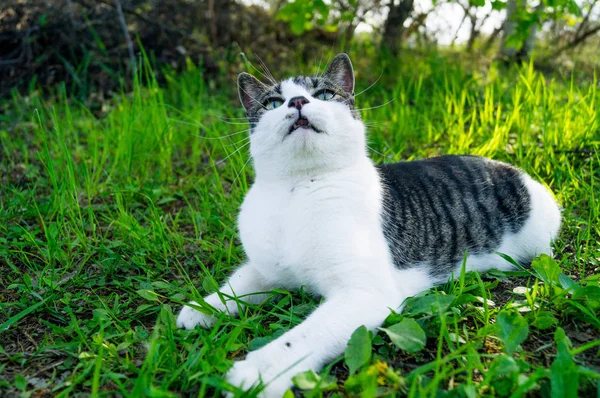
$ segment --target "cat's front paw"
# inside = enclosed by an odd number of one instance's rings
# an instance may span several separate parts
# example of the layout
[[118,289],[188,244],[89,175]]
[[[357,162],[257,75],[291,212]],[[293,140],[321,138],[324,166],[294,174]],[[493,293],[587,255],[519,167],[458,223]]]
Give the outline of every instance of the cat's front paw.
[[264,360],[258,356],[253,356],[251,352],[246,360],[235,362],[234,366],[230,369],[226,376],[228,383],[245,391],[257,386],[262,381],[264,387],[258,395],[262,398],[281,398],[287,389],[292,388],[292,383],[289,374],[280,374],[274,365],[278,358],[272,358]]
[[[181,310],[178,316],[176,321],[176,325],[178,328],[193,329],[197,324],[204,328],[208,328],[215,324],[215,319],[213,316],[205,314],[194,309],[186,305]],[[190,304],[197,305],[197,303],[192,301]]]
[[247,360],[243,360],[234,363],[233,367],[228,372],[226,376],[228,383],[243,390],[247,390],[258,385],[261,379],[261,375],[260,371],[256,365]]

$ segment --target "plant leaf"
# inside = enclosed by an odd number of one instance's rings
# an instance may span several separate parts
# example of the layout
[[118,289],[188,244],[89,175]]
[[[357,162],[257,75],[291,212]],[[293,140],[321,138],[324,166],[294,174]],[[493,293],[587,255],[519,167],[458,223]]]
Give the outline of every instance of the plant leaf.
[[337,379],[334,377],[328,375],[324,377],[322,377],[318,374],[312,370],[310,370],[298,374],[292,378],[292,382],[293,382],[295,386],[303,390],[312,390],[318,387],[320,391],[325,391],[335,389],[337,386]]
[[579,285],[566,275],[560,272],[559,276],[559,280],[560,284],[565,290],[569,291],[572,289],[577,288],[580,286]]
[[572,356],[569,351],[570,347],[570,342],[562,328],[557,327],[554,338],[556,345],[556,357],[551,366],[551,373],[550,377],[551,387],[551,397],[555,398],[562,397],[578,397],[578,372]]
[[547,255],[543,254],[533,262],[531,266],[536,272],[538,276],[546,285],[551,286],[558,282],[560,272],[560,268],[554,259],[553,259]]
[[498,335],[504,343],[508,354],[512,355],[516,349],[528,336],[529,328],[527,321],[522,317],[518,311],[512,310],[503,310],[498,314],[496,322],[498,329]]
[[136,293],[147,300],[152,301],[156,301],[156,302],[160,301],[156,293],[153,291],[145,289],[139,289],[141,290],[137,290]]
[[418,314],[427,314],[431,315],[435,313],[440,313],[445,311],[452,304],[456,297],[452,295],[432,294],[425,295],[427,296],[418,297],[408,300],[405,309],[404,308],[405,313]]
[[350,374],[354,374],[359,368],[368,363],[371,357],[372,345],[372,341],[369,332],[365,326],[361,326],[353,332],[344,354],[345,362],[349,368]]
[[426,336],[424,331],[414,319],[410,318],[406,318],[399,323],[387,328],[379,328],[388,335],[393,343],[400,348],[410,353],[418,352],[424,348],[426,341]]

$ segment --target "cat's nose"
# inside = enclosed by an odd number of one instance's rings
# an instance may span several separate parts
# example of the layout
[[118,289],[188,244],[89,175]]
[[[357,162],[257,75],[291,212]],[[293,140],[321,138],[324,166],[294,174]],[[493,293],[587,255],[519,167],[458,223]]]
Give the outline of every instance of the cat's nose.
[[297,96],[290,99],[288,105],[289,108],[294,107],[299,110],[306,104],[309,103],[308,99],[303,96]]

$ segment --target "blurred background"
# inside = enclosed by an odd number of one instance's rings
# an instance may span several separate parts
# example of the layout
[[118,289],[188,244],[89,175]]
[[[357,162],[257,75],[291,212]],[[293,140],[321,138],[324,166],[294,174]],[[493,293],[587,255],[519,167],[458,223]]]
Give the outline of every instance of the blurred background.
[[546,73],[594,73],[600,65],[599,39],[600,25],[600,4],[595,0],[250,0],[1,0],[0,9],[0,96],[6,97],[13,89],[29,91],[34,87],[50,88],[64,82],[70,94],[82,98],[102,99],[131,85],[132,67],[141,58],[142,50],[147,53],[159,80],[164,78],[160,71],[182,71],[190,62],[201,66],[205,80],[218,82],[221,77],[233,82],[232,76],[243,69],[242,51],[254,65],[264,62],[278,78],[298,70],[298,65],[316,65],[325,63],[329,53],[341,50],[350,52],[353,58],[386,59],[398,54],[400,60],[426,53],[436,53],[449,57],[467,58],[468,64],[485,66],[491,61],[499,59],[508,64],[533,60],[535,67]]

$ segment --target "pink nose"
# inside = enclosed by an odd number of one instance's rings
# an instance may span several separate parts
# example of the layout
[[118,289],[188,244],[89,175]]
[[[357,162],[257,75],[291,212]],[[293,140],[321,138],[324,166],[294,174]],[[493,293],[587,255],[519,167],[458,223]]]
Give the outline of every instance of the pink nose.
[[290,99],[288,105],[289,108],[294,107],[299,110],[301,110],[303,106],[304,105],[310,102],[303,96],[298,96]]

